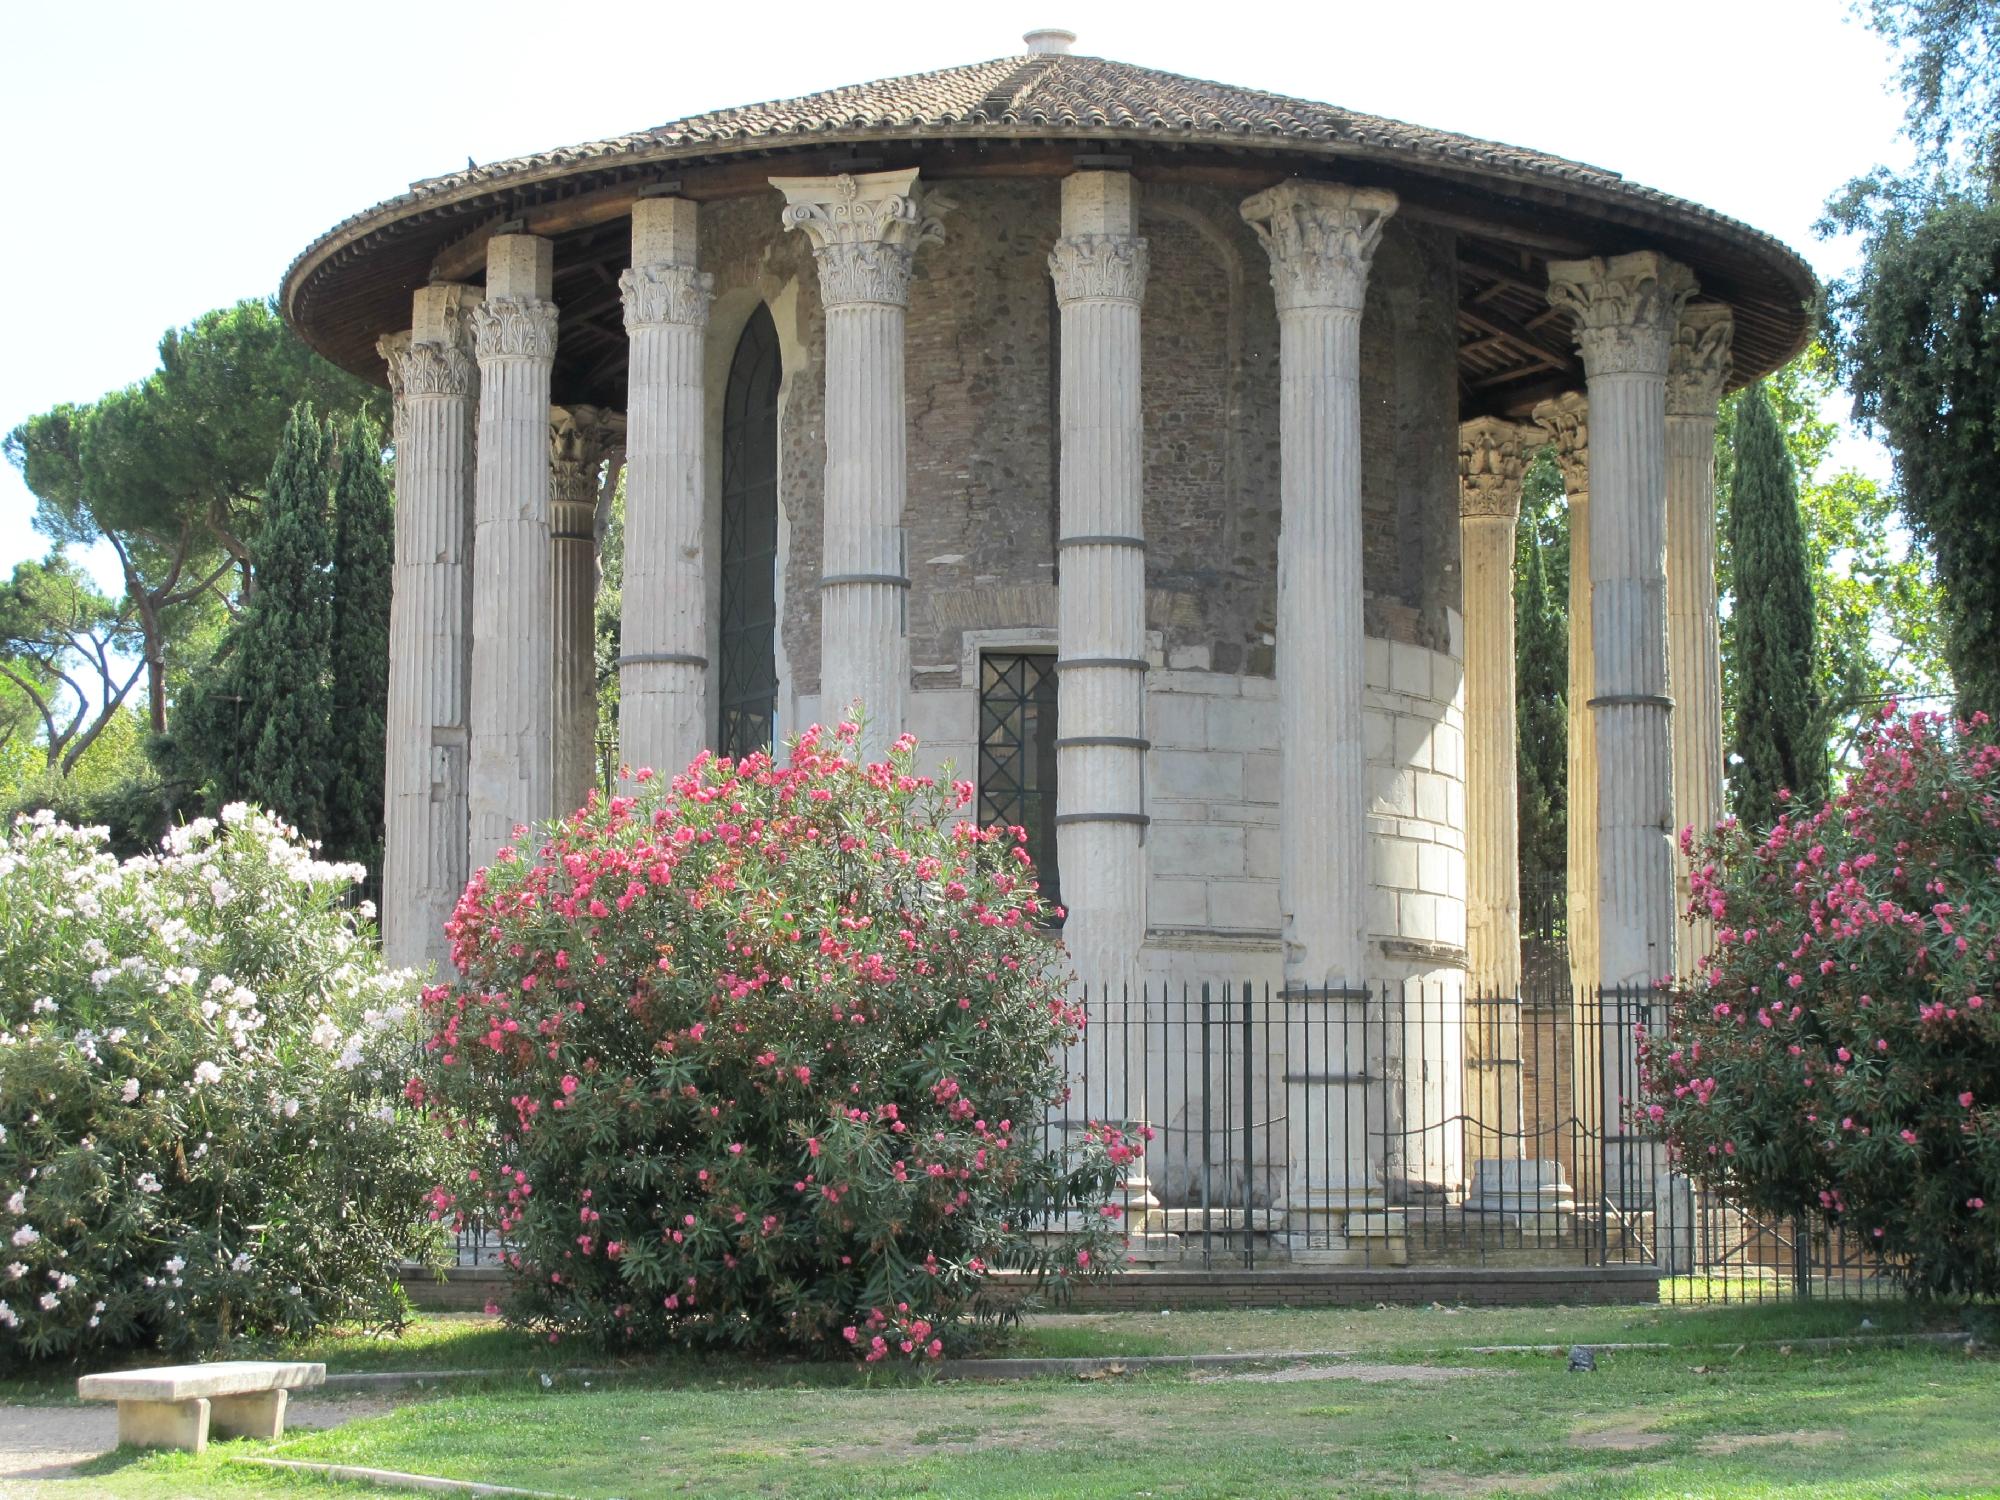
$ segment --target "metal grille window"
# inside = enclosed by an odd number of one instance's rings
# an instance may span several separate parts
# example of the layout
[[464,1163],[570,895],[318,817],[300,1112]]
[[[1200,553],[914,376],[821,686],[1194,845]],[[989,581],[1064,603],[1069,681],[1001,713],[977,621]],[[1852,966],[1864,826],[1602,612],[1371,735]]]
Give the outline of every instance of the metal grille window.
[[997,822],[1025,827],[1043,897],[1052,904],[1061,902],[1055,826],[1057,774],[1057,679],[1053,654],[984,654],[981,660],[978,819],[982,826]]
[[722,442],[719,658],[717,683],[719,710],[717,745],[720,754],[734,757],[771,745],[776,727],[777,411],[781,364],[775,325],[768,310],[760,305],[745,328],[732,361],[725,397]]

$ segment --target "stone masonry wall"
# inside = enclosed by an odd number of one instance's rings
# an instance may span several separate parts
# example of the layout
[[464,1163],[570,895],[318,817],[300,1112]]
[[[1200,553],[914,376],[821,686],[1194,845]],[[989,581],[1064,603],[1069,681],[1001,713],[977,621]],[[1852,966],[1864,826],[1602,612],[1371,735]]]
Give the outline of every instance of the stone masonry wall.
[[[1146,769],[1150,920],[1161,965],[1243,975],[1277,963],[1277,742],[1274,621],[1278,534],[1277,329],[1265,255],[1226,192],[1148,182],[1141,197],[1152,266],[1142,313],[1148,624],[1154,644]],[[919,252],[910,293],[906,350],[909,403],[908,616],[913,675],[909,717],[930,762],[977,773],[976,652],[979,648],[1054,649],[1056,501],[1052,374],[1057,329],[1045,258],[1060,216],[1055,182],[951,182],[945,241]],[[1464,939],[1464,738],[1457,538],[1455,298],[1451,236],[1392,219],[1374,263],[1363,327],[1362,430],[1373,895],[1368,919],[1382,978],[1444,979],[1461,964]],[[704,207],[701,257],[717,288],[712,387],[755,299],[773,306],[786,363],[781,411],[782,661],[788,677],[780,724],[796,725],[817,711],[824,329],[814,264],[805,238],[780,232],[776,193]]]

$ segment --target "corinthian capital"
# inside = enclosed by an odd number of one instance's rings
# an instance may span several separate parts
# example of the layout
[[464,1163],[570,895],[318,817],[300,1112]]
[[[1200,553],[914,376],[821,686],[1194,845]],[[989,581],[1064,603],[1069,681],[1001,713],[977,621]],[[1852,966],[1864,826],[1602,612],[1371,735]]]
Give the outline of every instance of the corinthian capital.
[[478,358],[483,359],[509,357],[552,359],[556,351],[558,315],[555,303],[537,298],[516,296],[490,296],[471,309],[470,316]]
[[804,232],[811,241],[820,270],[822,299],[829,306],[860,302],[905,303],[911,263],[917,248],[943,238],[939,216],[951,207],[947,200],[919,188],[917,168],[898,171],[820,178],[771,178],[771,184],[786,196],[782,226]]
[[1460,425],[1459,464],[1462,517],[1497,517],[1511,520],[1518,519],[1523,477],[1539,437],[1534,428],[1496,418],[1480,416]]
[[625,420],[621,414],[591,405],[550,408],[551,496],[552,505],[582,507],[582,517],[556,516],[557,530],[570,531],[577,521],[588,532],[597,497],[599,469],[606,457],[623,442]]
[[653,264],[629,268],[621,275],[619,283],[624,305],[624,321],[628,333],[647,326],[675,325],[705,327],[713,299],[713,275],[690,266],[674,264]]
[[1689,268],[1649,250],[1612,257],[1550,263],[1549,299],[1553,307],[1573,315],[1576,340],[1589,375],[1632,373],[1666,375],[1669,348],[1682,307],[1697,287]]
[[1717,303],[1692,303],[1682,310],[1670,352],[1667,381],[1667,408],[1668,414],[1714,418],[1731,365],[1731,346],[1733,335],[1733,314],[1726,305]]
[[1394,192],[1308,182],[1288,182],[1246,198],[1239,210],[1265,247],[1272,265],[1272,282],[1279,312],[1310,306],[1360,311],[1364,304],[1368,272],[1386,222],[1399,205]]
[[1588,399],[1583,393],[1573,391],[1536,405],[1532,414],[1535,422],[1554,446],[1567,497],[1587,495],[1589,487],[1588,460]]
[[1106,299],[1136,302],[1142,300],[1149,269],[1148,245],[1144,238],[1110,234],[1084,234],[1057,240],[1048,259],[1059,303],[1090,299]]
[[407,330],[384,335],[377,339],[376,350],[385,363],[392,400],[400,404],[405,392],[405,371],[412,334]]

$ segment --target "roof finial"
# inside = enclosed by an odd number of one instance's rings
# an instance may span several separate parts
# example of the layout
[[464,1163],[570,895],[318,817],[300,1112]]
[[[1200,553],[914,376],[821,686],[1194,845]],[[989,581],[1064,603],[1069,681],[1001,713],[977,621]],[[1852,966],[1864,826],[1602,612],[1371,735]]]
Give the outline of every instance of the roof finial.
[[1023,41],[1029,53],[1039,55],[1067,55],[1077,38],[1074,32],[1058,28],[1037,28],[1024,34]]

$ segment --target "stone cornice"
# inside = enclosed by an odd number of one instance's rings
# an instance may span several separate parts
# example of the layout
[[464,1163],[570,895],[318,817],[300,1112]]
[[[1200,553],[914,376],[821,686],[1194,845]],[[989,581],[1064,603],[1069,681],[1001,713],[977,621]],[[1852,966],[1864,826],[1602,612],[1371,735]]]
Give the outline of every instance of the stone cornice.
[[1534,428],[1492,417],[1478,417],[1460,425],[1459,457],[1461,517],[1488,517],[1512,520],[1518,519],[1523,477],[1540,436]]
[[1588,453],[1589,402],[1585,394],[1573,391],[1537,405],[1533,411],[1533,419],[1554,446],[1557,461],[1563,477],[1566,494],[1570,499],[1589,495]]
[[1271,261],[1271,278],[1279,312],[1316,307],[1360,311],[1364,305],[1368,272],[1386,222],[1399,205],[1395,194],[1386,190],[1296,181],[1281,184],[1245,199],[1239,211],[1263,244]]
[[1055,243],[1048,260],[1059,304],[1085,300],[1114,300],[1136,303],[1142,300],[1150,265],[1147,240],[1127,235],[1089,234],[1060,239]]
[[503,296],[486,298],[469,312],[478,359],[517,358],[553,359],[557,342],[558,310],[554,303],[536,298]]
[[913,255],[922,245],[943,239],[940,216],[952,206],[948,201],[919,187],[914,169],[823,178],[771,178],[770,183],[786,196],[782,227],[804,232],[812,243],[820,274],[822,301],[829,307],[860,303],[905,304]]
[[624,309],[624,321],[628,334],[649,326],[676,326],[705,327],[713,300],[713,275],[688,266],[666,263],[631,267],[621,274],[619,283]]
[[1696,290],[1695,278],[1688,268],[1654,251],[1642,251],[1606,258],[1553,262],[1548,267],[1550,304],[1573,317],[1576,342],[1590,376],[1618,374],[1666,375],[1670,347],[1682,307]]
[[1668,415],[1714,418],[1730,369],[1734,322],[1730,307],[1717,303],[1691,303],[1682,310],[1669,356],[1666,402]]

